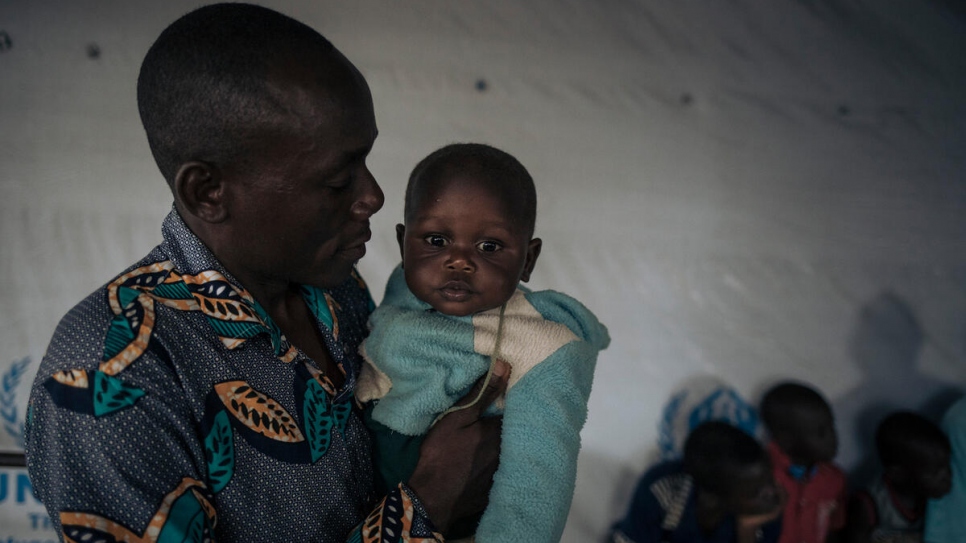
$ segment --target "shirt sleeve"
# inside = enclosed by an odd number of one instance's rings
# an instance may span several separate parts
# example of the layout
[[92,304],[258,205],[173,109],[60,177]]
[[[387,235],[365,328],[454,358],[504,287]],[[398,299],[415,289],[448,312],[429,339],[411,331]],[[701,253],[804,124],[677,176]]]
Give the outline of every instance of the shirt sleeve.
[[158,355],[148,350],[139,357],[136,371],[126,370],[121,376],[108,374],[98,368],[97,361],[84,360],[76,351],[65,350],[56,337],[41,366],[31,394],[25,445],[32,485],[38,498],[45,504],[55,529],[68,540],[134,540],[172,534],[211,534],[217,518],[207,483],[205,453],[195,433],[192,416],[182,394],[175,393],[176,380]]
[[385,541],[397,541],[401,543],[417,543],[444,542],[443,536],[435,530],[425,510],[413,492],[404,484],[400,483],[397,487],[391,490],[387,495],[373,510],[362,523],[350,533],[346,543],[377,543]]
[[664,515],[664,511],[650,487],[656,479],[653,468],[639,480],[626,514],[613,528],[610,543],[661,543],[663,531],[661,527]]

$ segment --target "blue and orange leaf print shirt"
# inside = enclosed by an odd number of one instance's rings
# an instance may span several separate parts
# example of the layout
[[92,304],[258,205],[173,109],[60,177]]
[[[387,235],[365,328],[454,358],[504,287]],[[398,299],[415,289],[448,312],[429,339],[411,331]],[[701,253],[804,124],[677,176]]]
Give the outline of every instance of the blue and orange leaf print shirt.
[[301,288],[328,349],[344,375],[344,386],[338,390],[316,364],[288,341],[266,313],[172,210],[162,225],[164,241],[142,260],[74,307],[60,322],[39,370],[31,393],[25,445],[32,484],[64,541],[147,542],[182,541],[283,541],[306,542],[441,541],[415,496],[403,484],[383,496],[374,496],[370,438],[352,399],[360,363],[357,348],[366,333],[366,320],[374,305],[363,280],[356,274],[334,289]]

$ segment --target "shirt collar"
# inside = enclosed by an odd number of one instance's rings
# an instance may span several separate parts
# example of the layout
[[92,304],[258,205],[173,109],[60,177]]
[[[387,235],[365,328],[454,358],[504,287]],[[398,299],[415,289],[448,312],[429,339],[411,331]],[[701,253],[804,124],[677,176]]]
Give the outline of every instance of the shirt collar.
[[819,464],[816,464],[811,467],[801,465],[793,464],[789,456],[783,452],[774,441],[768,442],[768,449],[772,462],[774,468],[783,472],[796,481],[806,481],[812,478],[818,472]]
[[185,275],[196,275],[202,272],[210,270],[218,272],[240,292],[246,289],[227,271],[210,250],[190,229],[183,220],[176,208],[173,205],[171,210],[162,223],[163,246],[166,254],[176,270]]
[[[191,231],[178,212],[173,206],[162,225],[163,243],[164,250],[174,267],[181,275],[194,276],[201,274],[210,275],[212,271],[217,273],[211,279],[218,282],[225,281],[238,295],[238,299],[257,315],[263,328],[262,332],[269,334],[276,355],[285,362],[293,360],[296,355],[296,350],[288,341],[268,314],[247,291],[241,283],[230,274],[205,244]],[[327,299],[324,290],[302,284],[301,289],[310,309],[318,321],[331,328],[333,319],[331,307],[326,303]],[[244,342],[230,340],[225,343],[233,348]]]

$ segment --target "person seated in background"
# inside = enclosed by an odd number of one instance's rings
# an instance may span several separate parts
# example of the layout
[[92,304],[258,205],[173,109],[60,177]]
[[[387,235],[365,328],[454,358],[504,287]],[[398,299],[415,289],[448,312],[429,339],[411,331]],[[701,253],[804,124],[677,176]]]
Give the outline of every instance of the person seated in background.
[[782,518],[782,531],[780,543],[821,543],[838,540],[840,530],[844,528],[848,495],[845,475],[832,461],[836,454],[838,445],[832,410],[820,393],[807,385],[791,382],[783,382],[772,387],[764,395],[760,405],[761,416],[771,439],[767,447],[771,460],[775,479],[783,488],[788,497]]
[[784,494],[774,480],[767,453],[754,438],[725,422],[711,420],[696,427],[685,441],[683,460],[663,463],[649,470],[639,482],[626,516],[614,526],[610,539],[611,543],[773,543],[779,540],[781,525],[777,519],[782,511]]
[[950,463],[951,448],[949,440],[939,427],[920,415],[912,412],[900,411],[889,415],[878,425],[875,440],[882,471],[866,488],[855,493],[849,505],[846,533],[848,543],[888,542],[893,543],[917,543],[922,541],[926,500],[939,498],[950,492],[952,481]]
[[951,452],[952,483],[950,492],[941,498],[929,501],[926,510],[924,540],[928,543],[953,543],[966,542],[966,397],[962,397],[948,410],[942,419],[942,429],[950,440]]

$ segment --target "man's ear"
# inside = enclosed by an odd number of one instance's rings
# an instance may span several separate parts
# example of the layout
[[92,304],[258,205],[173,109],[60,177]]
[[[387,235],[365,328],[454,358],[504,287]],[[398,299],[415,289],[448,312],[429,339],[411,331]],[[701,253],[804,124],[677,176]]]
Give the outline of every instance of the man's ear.
[[523,271],[521,275],[521,281],[525,282],[529,281],[530,276],[533,270],[542,248],[542,240],[539,238],[533,238],[528,245],[526,258]]
[[221,174],[219,169],[208,163],[199,161],[190,161],[181,165],[175,176],[173,190],[176,201],[185,212],[205,222],[212,223],[218,223],[224,221],[228,216],[228,210],[225,202],[226,198],[225,181]]
[[404,252],[405,240],[405,224],[396,224],[396,232],[397,242],[399,246],[401,259],[402,259],[404,263],[404,258],[405,250]]

